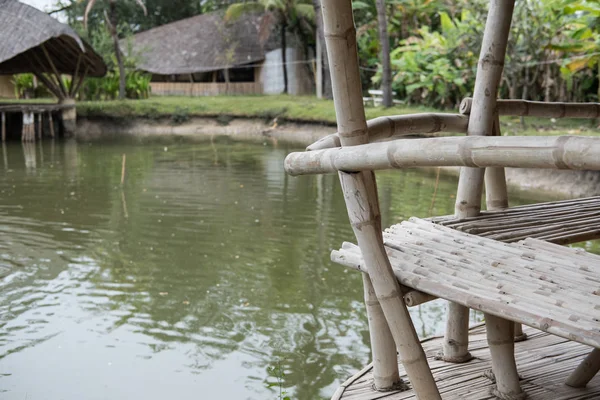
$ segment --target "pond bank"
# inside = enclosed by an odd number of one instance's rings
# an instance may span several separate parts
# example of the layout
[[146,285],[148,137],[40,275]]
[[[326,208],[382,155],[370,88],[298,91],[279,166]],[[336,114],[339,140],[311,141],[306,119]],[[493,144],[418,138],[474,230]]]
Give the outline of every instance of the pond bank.
[[[156,119],[138,118],[91,118],[78,118],[76,135],[79,140],[95,140],[112,136],[152,137],[165,136],[177,136],[193,138],[204,138],[218,136],[226,136],[236,140],[259,141],[282,141],[300,146],[307,146],[325,135],[335,132],[335,127],[330,124],[287,122],[278,124],[277,119],[266,122],[264,119],[248,118],[224,118],[192,117],[181,123],[175,125],[171,119],[165,118]],[[507,168],[507,184],[526,190],[537,190],[567,197],[581,197],[600,195],[600,173],[586,171],[516,169]],[[443,168],[449,173],[458,174],[458,168]]]

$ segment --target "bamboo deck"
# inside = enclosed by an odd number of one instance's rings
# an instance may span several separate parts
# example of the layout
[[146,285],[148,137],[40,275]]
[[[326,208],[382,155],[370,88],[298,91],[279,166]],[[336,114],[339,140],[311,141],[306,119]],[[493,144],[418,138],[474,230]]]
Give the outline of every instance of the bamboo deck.
[[[591,350],[590,347],[524,326],[524,330],[530,338],[526,341],[515,343],[515,356],[523,389],[531,400],[567,400],[600,399],[600,374],[592,379],[585,389],[576,389],[563,385],[568,376]],[[442,337],[437,337],[424,340],[423,345],[430,366],[443,399],[478,400],[496,399],[489,393],[495,384],[485,375],[492,368],[484,325],[471,328],[469,349],[474,357],[472,361],[462,364],[451,364],[434,358],[442,344]],[[372,367],[369,365],[343,383],[333,395],[332,400],[373,400],[377,399],[394,400],[416,399],[414,390],[399,392],[378,392],[373,389]],[[400,375],[407,382],[406,374],[402,365],[399,365]]]

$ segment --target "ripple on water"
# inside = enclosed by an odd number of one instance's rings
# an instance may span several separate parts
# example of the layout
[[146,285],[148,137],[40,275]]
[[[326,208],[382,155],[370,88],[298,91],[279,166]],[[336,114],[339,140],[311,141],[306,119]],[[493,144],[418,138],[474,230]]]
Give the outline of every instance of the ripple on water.
[[[268,384],[278,381],[273,371],[282,369],[284,387],[293,398],[310,399],[330,396],[334,387],[369,360],[367,323],[362,302],[361,276],[330,263],[328,251],[353,237],[336,176],[290,178],[283,173],[282,164],[288,149],[217,141],[210,143],[88,144],[43,142],[37,149],[35,171],[31,162],[25,166],[22,146],[7,145],[10,173],[0,174],[0,385],[9,389],[0,398],[58,399],[130,398],[130,388],[135,387],[137,396],[148,400],[170,398],[175,386],[180,399],[197,398],[199,387],[205,397],[260,399],[275,397]],[[436,175],[411,173],[381,174],[378,179],[383,218],[387,224],[409,215],[427,216],[432,202]],[[433,302],[410,310],[420,335],[439,332],[443,317],[442,304]],[[433,210],[437,215],[452,211],[456,181],[441,178]],[[125,186],[119,187],[123,153],[127,155]]]

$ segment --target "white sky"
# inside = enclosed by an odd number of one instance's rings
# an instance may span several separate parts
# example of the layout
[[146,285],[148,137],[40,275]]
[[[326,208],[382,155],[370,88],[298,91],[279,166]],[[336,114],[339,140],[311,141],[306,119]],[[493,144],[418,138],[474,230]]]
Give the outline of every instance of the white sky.
[[55,0],[19,0],[20,2],[31,5],[43,11],[47,11],[52,9],[52,7],[55,2]]

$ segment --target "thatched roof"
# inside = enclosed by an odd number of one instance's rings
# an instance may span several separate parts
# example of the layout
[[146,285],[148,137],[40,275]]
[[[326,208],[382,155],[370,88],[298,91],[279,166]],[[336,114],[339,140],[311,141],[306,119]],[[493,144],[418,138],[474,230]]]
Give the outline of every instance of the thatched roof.
[[53,72],[52,67],[45,54],[44,48],[48,53],[58,73],[71,74],[76,70],[79,56],[81,56],[79,70],[82,74],[87,68],[89,76],[102,76],[106,74],[106,66],[103,60],[89,45],[79,38],[73,29],[34,7],[21,3],[15,0],[0,0],[0,74],[10,74],[28,72]]
[[243,16],[233,22],[226,23],[223,18],[223,12],[213,12],[192,17],[157,27],[134,35],[131,44],[133,54],[138,55],[140,59],[137,65],[139,69],[157,74],[183,74],[210,71],[257,62],[264,59],[265,50],[259,39],[258,30],[261,16],[253,15]]

